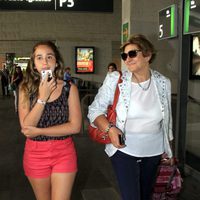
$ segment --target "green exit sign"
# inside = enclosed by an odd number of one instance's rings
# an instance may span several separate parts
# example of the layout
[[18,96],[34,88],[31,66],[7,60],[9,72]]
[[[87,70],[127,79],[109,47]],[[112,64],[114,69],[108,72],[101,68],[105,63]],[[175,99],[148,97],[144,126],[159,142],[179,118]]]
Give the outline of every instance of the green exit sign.
[[185,0],[184,3],[184,34],[187,34],[200,32],[200,0]]

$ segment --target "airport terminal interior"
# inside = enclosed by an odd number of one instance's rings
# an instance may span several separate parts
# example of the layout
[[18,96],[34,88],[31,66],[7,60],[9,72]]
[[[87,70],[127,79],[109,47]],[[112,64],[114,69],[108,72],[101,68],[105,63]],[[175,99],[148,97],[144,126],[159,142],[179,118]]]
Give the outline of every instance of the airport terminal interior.
[[183,186],[179,196],[179,200],[200,200],[200,72],[200,0],[154,0],[150,1],[144,0],[84,0],[26,1],[2,0],[0,4],[0,68],[1,72],[0,93],[0,122],[1,126],[0,135],[0,200],[31,200],[35,199],[33,192],[23,172],[22,161],[25,138],[20,129],[18,114],[15,109],[13,92],[9,86],[6,92],[2,84],[3,66],[12,74],[14,66],[19,66],[25,76],[26,68],[29,61],[33,46],[37,41],[50,40],[54,42],[63,56],[65,68],[69,68],[73,81],[78,87],[81,104],[82,118],[82,125],[80,133],[73,137],[77,149],[79,169],[72,192],[72,200],[120,200],[118,185],[110,161],[104,151],[104,146],[93,142],[88,136],[88,108],[102,84],[107,73],[107,65],[111,62],[116,63],[118,70],[122,71],[126,69],[120,57],[120,45],[127,40],[131,34],[140,33],[148,37],[154,44],[157,51],[157,57],[151,68],[160,72],[171,79],[172,89],[171,102],[172,108],[174,143],[174,155],[179,161],[178,165],[183,179]]

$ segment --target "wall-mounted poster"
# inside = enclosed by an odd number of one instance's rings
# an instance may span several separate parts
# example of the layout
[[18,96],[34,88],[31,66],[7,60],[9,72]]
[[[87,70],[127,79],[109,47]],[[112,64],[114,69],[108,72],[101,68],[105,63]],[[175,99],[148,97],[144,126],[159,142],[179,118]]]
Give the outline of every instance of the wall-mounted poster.
[[94,55],[95,51],[94,47],[75,47],[75,69],[76,73],[94,73]]

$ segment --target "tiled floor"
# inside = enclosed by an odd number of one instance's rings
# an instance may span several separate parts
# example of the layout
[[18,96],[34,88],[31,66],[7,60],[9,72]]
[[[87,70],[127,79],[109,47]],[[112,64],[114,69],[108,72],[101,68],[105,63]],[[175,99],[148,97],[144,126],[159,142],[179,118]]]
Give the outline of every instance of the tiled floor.
[[[20,129],[17,116],[14,111],[13,98],[11,97],[4,98],[0,95],[0,171],[0,200],[33,200],[35,199],[31,188],[26,178],[23,173],[22,164],[22,157],[25,138],[20,132]],[[77,148],[79,169],[73,190],[72,200],[118,200],[120,199],[114,174],[109,160],[104,152],[104,147],[90,141],[86,134],[81,134],[74,137],[74,140]],[[180,200],[200,200],[200,185],[198,181],[190,176],[184,177],[183,189],[180,195]]]

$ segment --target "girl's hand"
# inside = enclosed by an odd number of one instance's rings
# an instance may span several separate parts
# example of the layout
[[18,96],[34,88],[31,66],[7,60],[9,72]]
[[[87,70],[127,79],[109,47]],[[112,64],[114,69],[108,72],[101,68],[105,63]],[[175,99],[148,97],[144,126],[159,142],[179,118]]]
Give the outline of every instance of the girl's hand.
[[55,78],[52,78],[49,82],[48,80],[48,76],[46,76],[45,79],[40,82],[39,89],[39,96],[38,98],[44,101],[47,101],[50,96],[52,93],[56,88],[56,83]]
[[40,129],[36,127],[30,126],[24,126],[21,130],[21,131],[26,137],[30,138],[35,137],[39,135],[40,135],[39,129],[40,131]]

